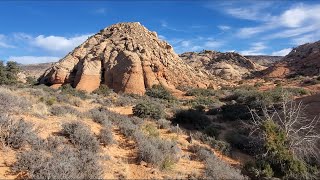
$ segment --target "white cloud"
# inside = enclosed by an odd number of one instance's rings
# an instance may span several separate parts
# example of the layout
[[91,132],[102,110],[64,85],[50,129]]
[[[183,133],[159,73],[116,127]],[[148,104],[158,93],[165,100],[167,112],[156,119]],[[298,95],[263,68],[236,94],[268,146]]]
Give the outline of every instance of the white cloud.
[[222,42],[213,40],[207,40],[209,41],[205,42],[204,47],[207,48],[216,48],[222,45]]
[[7,59],[10,60],[15,61],[21,64],[35,64],[39,63],[54,62],[58,61],[60,59],[59,57],[43,56],[11,56]]
[[299,45],[312,42],[318,41],[320,38],[320,30],[316,31],[312,33],[307,34],[297,37],[296,37],[292,39],[292,44],[297,45]]
[[94,13],[99,14],[106,14],[107,12],[106,8],[98,8],[100,9],[96,9],[94,12]]
[[292,49],[293,48],[287,48],[277,51],[272,52],[271,55],[276,56],[284,56],[290,53]]
[[265,43],[259,42],[255,43],[254,42],[248,50],[240,51],[240,54],[245,55],[259,55],[266,54],[262,51],[264,50],[268,47],[263,44]]
[[7,39],[5,35],[1,34],[0,35],[0,47],[5,48],[15,48],[15,46],[11,45],[6,42],[7,40],[5,39]]
[[264,23],[254,27],[244,27],[239,29],[238,34],[237,32],[238,37],[247,38],[258,34],[267,32],[273,30],[272,32],[266,35],[261,39],[273,39],[286,38],[290,38],[303,35],[307,33],[313,33],[319,29],[320,29],[320,5],[312,5],[314,6],[308,5],[300,4],[290,8],[283,12],[278,16],[273,16]]
[[232,28],[230,26],[224,25],[221,25],[217,26],[220,30],[225,31],[229,30]]
[[92,35],[93,34],[85,34],[87,35],[82,35],[69,38],[60,36],[48,36],[40,35],[36,37],[31,39],[30,42],[33,45],[40,48],[45,49],[51,52],[66,53],[70,51],[88,39],[88,37]]
[[268,21],[274,17],[271,14],[265,10],[270,7],[275,3],[273,2],[269,1],[230,1],[230,3],[222,3],[218,4],[215,2],[216,3],[211,3],[206,6],[210,8],[211,9],[217,9],[224,12],[225,13],[239,19],[251,20],[258,21]]
[[166,40],[166,37],[162,35],[158,35],[159,39],[164,40]]
[[185,40],[181,42],[181,46],[184,47],[190,47],[191,43],[189,40]]

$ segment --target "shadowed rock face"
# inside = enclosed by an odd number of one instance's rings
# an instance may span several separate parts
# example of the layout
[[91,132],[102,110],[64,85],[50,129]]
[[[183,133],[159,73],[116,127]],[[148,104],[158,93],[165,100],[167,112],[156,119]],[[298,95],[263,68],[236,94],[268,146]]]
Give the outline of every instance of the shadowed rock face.
[[318,42],[311,43],[307,43],[299,46],[295,48],[287,55],[280,61],[276,63],[275,64],[264,71],[264,75],[268,77],[281,78],[297,75],[312,76],[316,75],[320,75],[320,41],[316,41]]
[[46,71],[40,79],[40,83],[57,86],[69,83],[74,87],[80,90],[92,91],[98,88],[100,84],[104,84],[118,92],[144,94],[145,90],[155,84],[161,84],[166,87],[173,90],[178,86],[183,86],[206,87],[210,84],[206,75],[197,73],[193,69],[183,62],[170,45],[164,41],[158,39],[157,34],[148,30],[139,23],[119,23],[102,30],[87,40]]

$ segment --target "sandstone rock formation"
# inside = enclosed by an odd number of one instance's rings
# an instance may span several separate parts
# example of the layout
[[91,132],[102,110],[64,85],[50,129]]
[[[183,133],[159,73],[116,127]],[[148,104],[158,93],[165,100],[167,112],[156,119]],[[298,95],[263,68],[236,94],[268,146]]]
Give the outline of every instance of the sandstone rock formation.
[[87,40],[46,71],[40,79],[40,83],[57,86],[68,83],[79,90],[92,91],[98,88],[101,83],[107,85],[116,92],[120,92],[140,94],[144,94],[145,90],[155,84],[161,84],[170,89],[176,89],[174,88],[181,85],[185,86],[206,87],[210,84],[206,75],[197,73],[180,58],[174,51],[171,45],[164,41],[159,40],[156,32],[151,32],[139,23],[122,23],[116,24],[102,30]]
[[248,75],[252,72],[263,69],[263,66],[258,65],[248,59],[237,53],[231,52],[223,53],[215,51],[210,51],[206,50],[199,53],[193,52],[189,52],[181,54],[180,57],[191,66],[204,72],[212,76],[220,77],[225,80],[239,80]]
[[275,64],[264,71],[263,72],[264,75],[268,77],[281,78],[299,75],[309,76],[320,75],[320,41],[316,41],[318,42],[304,44],[299,46],[295,48],[286,56],[280,61],[276,63]]
[[272,66],[273,64],[281,60],[284,56],[276,56],[260,55],[248,55],[244,56],[244,57],[252,61],[257,64],[268,67]]

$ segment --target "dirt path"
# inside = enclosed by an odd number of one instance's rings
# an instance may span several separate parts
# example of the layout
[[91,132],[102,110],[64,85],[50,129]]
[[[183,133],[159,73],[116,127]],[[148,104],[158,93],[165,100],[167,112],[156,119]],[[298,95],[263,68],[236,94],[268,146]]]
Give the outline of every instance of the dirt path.
[[107,173],[105,174],[104,178],[109,179],[125,178],[130,179],[142,179],[159,178],[156,173],[151,167],[147,167],[145,164],[141,164],[141,165],[137,163],[137,150],[135,142],[126,138],[122,133],[121,135],[119,128],[113,128],[112,130],[116,144],[104,148],[105,153],[110,156],[110,160],[105,164]]

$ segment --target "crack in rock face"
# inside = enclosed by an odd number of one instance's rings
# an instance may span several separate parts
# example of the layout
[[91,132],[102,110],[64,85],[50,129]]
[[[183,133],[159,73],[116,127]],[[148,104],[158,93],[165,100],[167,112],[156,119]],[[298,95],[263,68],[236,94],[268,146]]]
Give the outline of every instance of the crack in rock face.
[[98,33],[92,36],[66,56],[50,68],[46,70],[40,79],[40,83],[49,85],[57,86],[65,84],[70,84],[78,90],[84,90],[90,92],[98,88],[101,84],[105,84],[116,92],[132,93],[141,95],[145,93],[146,89],[151,87],[156,84],[160,84],[169,89],[174,90],[179,86],[203,87],[204,88],[210,86],[210,81],[207,75],[199,73],[194,70],[181,59],[174,51],[171,45],[166,42],[159,39],[156,32],[152,32],[137,22],[132,23],[118,23],[102,30]]

